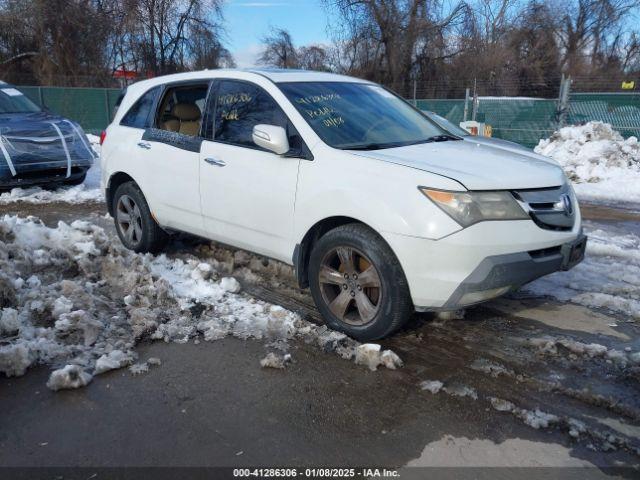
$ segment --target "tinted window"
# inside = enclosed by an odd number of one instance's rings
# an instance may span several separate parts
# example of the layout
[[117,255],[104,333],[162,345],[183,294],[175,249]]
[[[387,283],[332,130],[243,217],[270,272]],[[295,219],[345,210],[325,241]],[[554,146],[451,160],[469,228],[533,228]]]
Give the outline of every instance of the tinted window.
[[388,148],[430,141],[436,136],[446,133],[443,129],[398,97],[378,85],[341,82],[299,82],[277,84],[280,88],[324,142],[333,147],[346,149],[353,148],[367,149]]
[[258,124],[266,124],[280,126],[286,129],[288,121],[286,116],[272,97],[261,88],[251,83],[231,81],[222,81],[216,95],[216,106],[214,139],[220,141],[254,148],[258,148],[252,140],[253,127]]
[[116,100],[112,114],[111,121],[113,121],[124,98],[126,94],[127,90],[126,86],[125,88],[120,91]]
[[0,88],[0,114],[17,113],[26,113],[39,112],[40,108],[36,105],[23,94],[16,89],[7,85]]
[[197,84],[181,85],[173,87],[167,89],[160,103],[156,120],[155,126],[160,129],[179,133],[191,136],[195,136],[199,134],[204,112],[206,99],[208,90],[208,84]]
[[146,93],[130,108],[121,121],[121,125],[138,128],[148,128],[151,123],[151,113],[154,106],[155,100],[160,89],[160,87],[155,87]]

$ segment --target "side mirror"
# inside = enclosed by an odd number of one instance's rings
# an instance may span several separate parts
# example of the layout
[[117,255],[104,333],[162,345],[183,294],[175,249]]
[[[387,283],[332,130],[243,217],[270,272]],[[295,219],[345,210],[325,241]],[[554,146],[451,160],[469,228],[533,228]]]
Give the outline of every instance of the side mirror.
[[287,134],[285,129],[278,126],[262,124],[254,125],[252,137],[254,143],[259,146],[280,155],[287,153],[290,149]]

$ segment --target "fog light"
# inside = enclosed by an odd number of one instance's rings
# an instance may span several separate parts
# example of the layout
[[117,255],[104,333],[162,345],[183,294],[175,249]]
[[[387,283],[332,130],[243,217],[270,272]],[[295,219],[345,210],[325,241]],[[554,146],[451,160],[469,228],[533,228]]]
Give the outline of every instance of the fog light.
[[462,296],[458,304],[467,305],[476,303],[500,296],[510,290],[512,286],[504,286],[506,287],[501,287],[487,290],[470,292],[467,293]]

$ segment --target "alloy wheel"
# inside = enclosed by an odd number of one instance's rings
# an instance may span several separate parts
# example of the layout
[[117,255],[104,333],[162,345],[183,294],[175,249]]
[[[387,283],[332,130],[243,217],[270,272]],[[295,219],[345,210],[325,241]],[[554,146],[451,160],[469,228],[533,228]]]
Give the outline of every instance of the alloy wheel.
[[320,288],[323,299],[333,315],[343,322],[352,325],[365,325],[374,319],[380,307],[383,293],[380,277],[374,265],[365,254],[354,248],[346,246],[341,246],[329,251],[322,260],[318,276]]
[[142,239],[142,216],[139,208],[135,201],[128,195],[122,195],[118,201],[116,209],[116,221],[123,236],[130,245],[137,245]]

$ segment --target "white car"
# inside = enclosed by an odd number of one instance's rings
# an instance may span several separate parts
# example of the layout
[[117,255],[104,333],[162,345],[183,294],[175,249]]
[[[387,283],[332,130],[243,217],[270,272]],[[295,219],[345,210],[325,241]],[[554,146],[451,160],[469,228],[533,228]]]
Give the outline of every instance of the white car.
[[551,272],[571,268],[583,258],[586,241],[581,229],[581,216],[572,187],[560,167],[549,159],[462,141],[447,132],[394,93],[366,80],[326,73],[285,70],[215,70],[172,75],[143,81],[130,86],[102,140],[102,178],[107,204],[123,244],[138,252],[162,250],[171,232],[184,231],[294,265],[300,287],[308,287],[327,324],[360,340],[378,339],[393,333],[416,311],[449,311],[491,299]]

